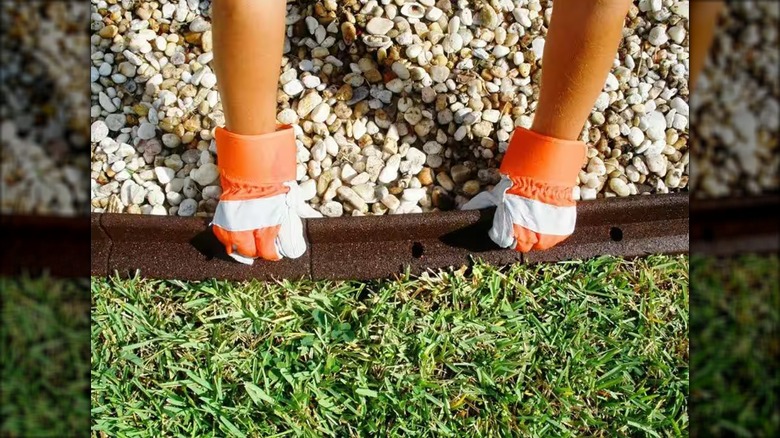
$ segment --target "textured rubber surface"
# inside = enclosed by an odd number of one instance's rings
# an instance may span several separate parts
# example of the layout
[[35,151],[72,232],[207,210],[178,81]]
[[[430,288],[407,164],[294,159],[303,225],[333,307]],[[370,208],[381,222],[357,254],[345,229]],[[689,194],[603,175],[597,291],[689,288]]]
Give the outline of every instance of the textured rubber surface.
[[2,229],[2,251],[0,267],[0,275],[16,275],[24,273],[38,275],[45,272],[56,277],[88,277],[90,272],[90,217],[13,216],[0,216],[0,225]]
[[423,214],[395,215],[376,217],[330,218],[308,221],[310,242],[312,250],[312,277],[318,279],[368,279],[384,277],[405,272],[407,266],[411,274],[418,274],[426,270],[468,264],[471,254],[496,264],[504,264],[522,261],[522,255],[514,251],[499,249],[489,238],[487,233],[492,220],[492,211],[460,211]]
[[[251,266],[241,264],[228,257],[223,248],[208,226],[210,218],[185,218],[158,216],[116,214],[103,214],[100,218],[100,225],[112,241],[107,271],[103,275],[117,271],[120,276],[131,276],[138,270],[143,277],[166,279],[195,280],[213,278],[232,280],[286,278],[291,279],[308,277],[310,268],[308,252],[298,259],[285,259],[277,262],[257,261]],[[93,265],[93,271],[99,267]]]
[[91,223],[91,267],[90,274],[94,276],[99,276],[104,275],[110,271],[109,266],[109,260],[111,252],[111,240],[100,224],[101,220],[101,215],[93,215],[90,217]]
[[[233,280],[258,279],[375,279],[401,274],[407,270],[413,274],[446,267],[468,265],[476,258],[498,265],[521,262],[528,263],[587,258],[604,254],[631,257],[654,253],[684,253],[689,250],[688,193],[603,199],[579,203],[577,228],[571,237],[551,250],[530,252],[524,255],[511,250],[498,248],[486,235],[492,221],[493,210],[449,212],[372,217],[353,217],[314,219],[303,221],[309,249],[301,258],[270,262],[257,260],[253,266],[239,264],[228,257],[208,226],[210,219],[121,214],[93,214],[90,219],[3,217],[3,236],[11,236],[3,254],[2,273],[8,275],[19,273],[23,268],[36,272],[48,267],[53,275],[74,277],[119,275],[126,277],[139,272],[142,277],[187,280],[216,278]],[[91,263],[89,267],[87,235],[92,234]]]
[[109,238],[111,248],[106,271],[99,273],[106,262],[95,259],[93,275],[105,275],[117,271],[121,276],[133,275],[138,269],[144,277],[190,280],[213,278],[239,280],[256,278],[261,280],[306,278],[321,279],[375,279],[409,272],[415,275],[429,269],[468,265],[475,257],[494,264],[547,261],[590,257],[603,254],[634,256],[652,253],[685,253],[688,248],[687,194],[606,199],[580,203],[578,228],[570,239],[552,250],[523,255],[512,250],[498,248],[486,235],[492,221],[492,210],[450,212],[373,217],[351,217],[304,220],[309,250],[299,259],[270,262],[258,260],[251,268],[230,260],[207,226],[208,219],[108,214],[99,215],[101,228]]
[[768,194],[763,196],[738,198],[705,200],[691,199],[691,254],[725,256],[744,253],[775,253],[780,251],[780,218],[777,211],[780,206],[780,194]]
[[578,207],[578,224],[573,235],[561,244],[546,251],[533,251],[526,254],[525,258],[526,262],[547,262],[587,258],[606,254],[627,257],[633,257],[659,253],[676,254],[688,252],[689,242],[688,197],[687,192],[667,195],[648,195],[623,198],[610,198],[592,202],[579,202]]

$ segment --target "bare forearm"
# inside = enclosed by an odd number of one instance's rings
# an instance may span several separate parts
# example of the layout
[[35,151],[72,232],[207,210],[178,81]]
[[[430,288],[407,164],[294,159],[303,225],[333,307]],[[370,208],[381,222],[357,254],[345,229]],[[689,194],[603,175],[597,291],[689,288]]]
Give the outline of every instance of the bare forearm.
[[707,58],[713,39],[718,17],[724,6],[723,1],[716,0],[712,1],[701,1],[691,2],[690,9],[691,23],[690,46],[690,72],[689,89],[692,91],[695,87],[699,75]]
[[555,0],[550,24],[545,44],[543,59],[541,91],[532,129],[538,133],[565,140],[577,140],[585,122],[592,109],[596,99],[603,88],[622,36],[623,23],[632,0]]
[[286,2],[279,0],[212,0],[212,16],[214,47],[214,65],[223,108],[225,113],[227,129],[238,134],[251,136],[275,131],[276,99],[284,40]]

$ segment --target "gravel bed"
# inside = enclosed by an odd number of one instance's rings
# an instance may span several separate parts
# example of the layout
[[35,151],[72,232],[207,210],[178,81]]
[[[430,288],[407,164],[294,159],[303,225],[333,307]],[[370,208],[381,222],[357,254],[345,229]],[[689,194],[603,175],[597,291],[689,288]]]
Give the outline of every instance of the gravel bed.
[[701,198],[711,198],[758,194],[777,191],[780,186],[780,155],[777,142],[780,137],[780,39],[780,3],[771,1],[731,1],[721,17],[708,62],[703,69],[695,96],[691,103],[694,116],[693,148],[697,157],[691,183],[693,194]]
[[[500,178],[497,170],[514,126],[530,127],[538,98],[543,48],[552,2],[535,0],[466,1],[462,0],[360,0],[288,2],[287,30],[278,95],[278,122],[295,124],[298,147],[297,177],[308,202],[326,216],[395,214],[456,209],[479,192],[490,189]],[[225,122],[211,62],[210,1],[193,0],[138,2],[130,0],[92,0],[92,128],[91,211],[190,216],[212,215],[221,194],[212,132]],[[632,5],[615,65],[581,135],[591,146],[574,195],[579,199],[667,192],[685,189],[688,183],[688,1],[644,0]]]
[[88,4],[78,2],[4,1],[0,6],[0,40],[3,46],[0,56],[0,140],[2,155],[0,174],[0,210],[3,214],[84,215],[89,214],[89,193],[86,182],[90,164],[88,153],[89,117],[89,98],[84,80],[88,72],[85,60],[88,55],[88,35],[83,27],[89,16]]

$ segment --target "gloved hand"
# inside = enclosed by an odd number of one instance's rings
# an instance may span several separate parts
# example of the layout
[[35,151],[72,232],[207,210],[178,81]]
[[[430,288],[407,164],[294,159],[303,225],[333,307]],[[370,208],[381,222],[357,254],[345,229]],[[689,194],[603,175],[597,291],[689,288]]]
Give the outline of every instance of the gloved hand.
[[255,259],[278,260],[283,257],[298,258],[306,251],[301,218],[322,216],[300,198],[296,177],[296,148],[294,132],[291,126],[281,126],[273,133],[249,136],[232,133],[223,128],[216,128],[217,161],[223,191],[212,222],[213,231],[231,257],[240,262],[251,265]]
[[492,191],[480,193],[461,208],[467,210],[497,207],[489,236],[498,245],[504,248],[513,248],[521,252],[548,249],[564,240],[574,232],[576,220],[576,205],[573,199],[573,191],[579,171],[584,163],[587,148],[583,142],[562,140],[542,135],[523,128],[515,128],[500,168],[501,180]]

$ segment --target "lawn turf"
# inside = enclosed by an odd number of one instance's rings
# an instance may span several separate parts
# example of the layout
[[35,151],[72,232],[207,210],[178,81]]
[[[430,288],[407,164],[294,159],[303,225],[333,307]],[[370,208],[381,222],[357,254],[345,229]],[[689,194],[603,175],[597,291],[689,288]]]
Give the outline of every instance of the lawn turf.
[[0,436],[12,438],[52,437],[57,438],[80,436],[90,427],[90,407],[89,403],[90,385],[89,342],[90,308],[88,279],[72,280],[61,280],[44,277],[0,277],[0,290],[2,314],[0,357],[2,364],[0,391],[2,395],[2,414],[0,422]]
[[691,319],[691,437],[778,437],[780,433],[780,381],[776,362],[780,356],[780,340],[777,333],[780,320],[780,259],[777,255],[771,256],[746,255],[730,258],[694,257],[691,262],[691,281],[695,286],[691,295],[692,314]]
[[419,277],[369,282],[311,282],[248,283],[94,279],[92,285],[92,436],[270,437],[275,436],[678,436],[687,434],[688,354],[688,257],[654,256],[630,262],[608,256],[587,261],[499,269],[486,265]]

